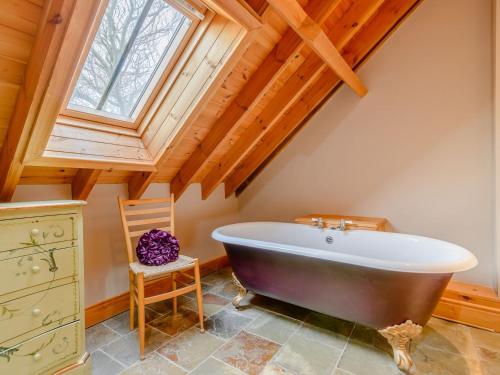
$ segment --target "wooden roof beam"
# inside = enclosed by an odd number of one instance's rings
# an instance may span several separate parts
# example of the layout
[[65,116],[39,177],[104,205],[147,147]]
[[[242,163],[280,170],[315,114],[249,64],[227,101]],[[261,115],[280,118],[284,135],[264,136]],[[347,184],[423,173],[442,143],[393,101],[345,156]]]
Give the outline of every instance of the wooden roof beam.
[[19,92],[15,108],[13,112],[4,144],[0,156],[0,201],[10,201],[22,174],[24,153],[29,141],[30,135],[35,122],[39,106],[42,100],[56,60],[63,41],[66,27],[69,22],[71,13],[76,0],[56,1],[49,0],[45,2],[38,31],[28,65],[26,69],[24,82]]
[[260,17],[252,7],[243,0],[203,0],[205,4],[219,14],[231,19],[245,28],[250,31],[258,29],[263,25]]
[[297,0],[268,0],[269,4],[277,11],[306,43],[312,49],[316,52],[316,54],[324,60],[334,72],[360,96],[366,95],[367,89],[339,52],[326,34],[322,29],[306,12]]
[[140,199],[148,187],[152,182],[156,176],[156,173],[152,172],[140,172],[136,173],[129,179],[128,186],[129,199]]
[[[296,103],[261,140],[244,161],[239,164],[225,180],[225,193],[226,197],[245,186],[247,181],[273,154],[300,126],[340,82],[338,78],[329,68],[322,75],[314,85],[304,93]],[[344,55],[349,63],[356,66],[363,61],[414,7],[421,0],[386,0],[381,6],[378,14],[366,23],[361,30],[344,48]]]
[[266,106],[256,119],[243,133],[236,142],[204,179],[202,183],[202,199],[207,199],[216,188],[245,157],[260,140],[286,110],[295,104],[296,99],[306,90],[310,82],[314,82],[317,79],[323,65],[322,60],[317,57],[314,53],[311,53],[300,66],[294,74],[289,78],[285,84]]
[[97,182],[102,170],[98,169],[79,169],[75,176],[73,177],[72,186],[72,198],[75,200],[86,200],[88,197],[91,191]]
[[[233,170],[252,150],[279,120],[282,115],[294,105],[298,99],[316,80],[323,71],[331,71],[321,58],[311,52],[299,68],[287,81],[275,96],[269,102],[253,124],[249,126],[231,148],[212,169],[202,182],[202,196],[205,200],[215,189]],[[333,43],[340,49],[358,32],[361,26],[375,14],[383,1],[359,0],[356,4],[348,9],[328,32],[331,36]],[[316,93],[309,91],[307,101],[317,97]],[[357,23],[357,26],[350,26]]]
[[[238,127],[244,116],[258,101],[279,75],[290,60],[294,58],[304,45],[303,41],[290,27],[281,39],[267,56],[225,111],[212,127],[209,133],[196,148],[190,157],[183,165],[171,182],[171,189],[177,200],[195,178],[197,173],[205,167],[209,159],[216,153],[219,146],[232,136],[234,130]],[[323,23],[339,3],[338,1],[311,0],[306,7],[308,14],[320,23]]]

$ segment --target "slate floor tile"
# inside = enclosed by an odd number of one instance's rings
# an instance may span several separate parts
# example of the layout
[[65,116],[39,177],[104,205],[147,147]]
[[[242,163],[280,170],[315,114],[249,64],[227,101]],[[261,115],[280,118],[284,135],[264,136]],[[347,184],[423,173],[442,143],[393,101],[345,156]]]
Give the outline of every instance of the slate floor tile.
[[219,360],[210,357],[198,367],[193,371],[188,374],[193,375],[242,375],[243,373],[236,369],[226,364]]
[[92,366],[92,375],[111,375],[118,374],[125,368],[121,364],[107,355],[98,349],[91,354]]
[[338,364],[338,368],[345,370],[357,375],[401,375],[403,374],[397,367],[390,354],[373,346],[362,343],[363,342],[350,341],[340,359]]
[[235,313],[226,310],[222,310],[208,318],[205,322],[205,327],[208,331],[214,335],[224,339],[228,339],[234,336],[240,332],[245,326],[247,326],[251,319]]
[[88,352],[92,352],[99,348],[120,337],[120,335],[115,332],[101,323],[86,329],[86,349]]
[[[130,318],[129,310],[119,314],[105,321],[104,324],[108,327],[122,335],[125,335],[131,332],[129,327],[130,323]],[[146,324],[153,320],[161,316],[162,315],[146,307],[145,310],[145,318]],[[137,309],[135,315],[135,326],[137,329],[138,323]]]
[[[139,354],[139,345],[138,334],[137,330],[114,341],[109,344],[102,347],[102,351],[117,360],[121,363],[130,366],[140,359]],[[146,326],[145,337],[145,354],[147,355],[158,348],[168,340],[168,336],[161,332],[149,326]]]
[[234,367],[238,368],[243,372],[250,375],[259,374],[279,349],[280,345],[250,333],[242,331],[215,353],[215,357]]
[[293,334],[273,360],[273,362],[283,367],[304,375],[330,375],[334,369],[337,362],[343,350],[325,344],[314,336],[311,336],[308,330],[302,330],[303,326],[297,332]]
[[415,363],[415,369],[412,369],[412,374],[417,375],[486,375],[481,373],[479,360],[474,359],[423,345],[418,347],[411,353],[412,358]]
[[278,343],[283,344],[300,326],[301,322],[281,315],[270,313],[257,318],[248,325],[246,331],[253,333],[271,340]]
[[168,314],[160,317],[148,323],[153,327],[157,329],[170,336],[175,336],[196,325],[199,321],[198,314],[190,309],[180,307],[178,310],[178,313],[174,315],[172,314]]
[[143,361],[139,361],[121,373],[123,375],[159,375],[163,374],[174,375],[182,375],[187,373],[178,367],[174,365],[167,360],[163,358],[157,353],[153,353]]
[[[211,293],[207,293],[203,295],[203,311],[205,316],[210,316],[221,310],[223,308],[231,301],[223,297]],[[191,301],[183,306],[197,312],[198,306],[196,299]]]
[[346,343],[354,328],[354,324],[350,322],[314,312],[314,313],[309,314],[299,332],[310,340],[319,342],[336,348],[342,350],[344,349]]
[[225,341],[206,332],[202,334],[197,327],[193,327],[165,343],[158,351],[161,355],[184,368],[191,371],[226,342]]

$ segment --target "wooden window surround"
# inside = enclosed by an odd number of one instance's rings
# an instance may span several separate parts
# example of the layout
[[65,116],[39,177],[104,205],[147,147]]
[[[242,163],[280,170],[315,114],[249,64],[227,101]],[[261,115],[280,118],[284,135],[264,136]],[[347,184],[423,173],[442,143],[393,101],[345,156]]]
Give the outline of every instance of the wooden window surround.
[[186,7],[180,7],[176,0],[164,0],[191,21],[187,31],[183,34],[182,39],[170,58],[165,62],[160,60],[160,65],[167,63],[163,70],[154,73],[151,80],[158,82],[154,85],[149,85],[140,99],[137,107],[142,109],[137,114],[133,115],[129,118],[117,114],[94,111],[90,108],[86,108],[81,110],[70,108],[69,103],[82,69],[93,43],[97,32],[107,7],[108,0],[101,5],[100,13],[96,19],[92,29],[87,38],[85,48],[80,58],[78,67],[74,73],[70,87],[65,98],[61,115],[82,120],[126,128],[137,129],[160,89],[165,83],[179,59],[186,46],[191,39],[195,30],[205,15],[193,7],[191,11]]
[[[48,103],[42,103],[39,112],[47,115],[37,118],[23,163],[30,166],[47,166],[148,171],[156,171],[156,165],[184,125],[194,120],[194,116],[206,104],[209,92],[214,91],[220,81],[227,73],[248,42],[249,29],[231,18],[219,13],[198,0],[164,0],[191,19],[191,23],[181,42],[166,65],[157,83],[151,90],[135,120],[124,119],[68,109],[68,104],[109,0],[89,0],[82,5],[77,1],[71,18],[67,25],[62,47],[47,89]],[[59,82],[65,73],[68,77],[67,82]],[[85,30],[83,34],[76,31]]]

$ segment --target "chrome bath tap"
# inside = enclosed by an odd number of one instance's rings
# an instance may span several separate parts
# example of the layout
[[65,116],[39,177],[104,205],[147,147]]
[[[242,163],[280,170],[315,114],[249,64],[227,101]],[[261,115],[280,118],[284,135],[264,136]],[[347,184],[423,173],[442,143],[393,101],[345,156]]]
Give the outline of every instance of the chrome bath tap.
[[337,226],[333,225],[328,227],[330,229],[342,231],[345,231],[346,229],[346,224],[352,224],[352,221],[350,220],[340,219],[339,221],[339,225]]
[[312,218],[312,223],[313,221],[314,225],[320,229],[324,229],[324,225],[323,218],[319,217],[320,218]]

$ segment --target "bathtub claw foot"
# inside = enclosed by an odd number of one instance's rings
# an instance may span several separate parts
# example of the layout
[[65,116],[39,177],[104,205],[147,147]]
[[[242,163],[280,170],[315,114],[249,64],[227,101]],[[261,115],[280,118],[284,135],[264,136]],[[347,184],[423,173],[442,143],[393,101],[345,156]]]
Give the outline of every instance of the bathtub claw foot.
[[411,340],[416,337],[419,336],[422,331],[422,327],[419,325],[414,323],[410,320],[407,320],[406,322],[379,330],[380,334],[387,339],[387,340],[392,347],[394,356],[394,360],[400,370],[408,374],[413,365],[413,362],[410,356],[409,352]]
[[233,298],[232,303],[235,308],[236,308],[240,307],[240,303],[243,298],[247,295],[247,289],[240,283],[233,271],[232,275],[233,281],[233,283],[237,290],[237,295]]

